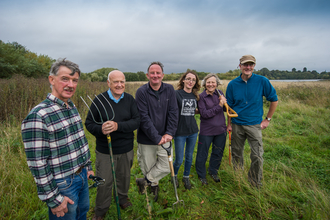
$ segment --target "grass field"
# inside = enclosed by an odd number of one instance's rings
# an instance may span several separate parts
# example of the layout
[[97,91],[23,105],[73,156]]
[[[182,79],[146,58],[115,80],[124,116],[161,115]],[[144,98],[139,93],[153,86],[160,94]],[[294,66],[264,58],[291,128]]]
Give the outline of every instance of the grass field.
[[[279,97],[279,104],[269,127],[263,131],[264,152],[264,172],[263,187],[259,190],[252,189],[247,180],[247,174],[250,164],[249,154],[251,149],[246,144],[244,171],[234,172],[228,161],[228,150],[227,146],[219,172],[221,183],[216,183],[207,175],[209,186],[202,186],[198,180],[194,165],[191,170],[191,180],[193,187],[190,191],[185,190],[181,181],[183,168],[179,170],[179,180],[178,197],[184,201],[186,207],[173,210],[172,205],[176,200],[169,174],[160,181],[160,191],[158,203],[153,203],[150,195],[152,209],[151,214],[152,219],[330,219],[330,120],[330,80],[320,82],[306,82],[293,83],[273,82]],[[47,80],[29,79],[17,76],[9,80],[0,80],[0,178],[0,219],[47,219],[47,206],[38,199],[34,180],[27,166],[25,154],[20,132],[20,124],[31,108],[43,100],[50,90]],[[129,196],[133,206],[126,211],[122,211],[122,219],[149,219],[145,195],[139,195],[135,182],[135,178],[143,177],[135,156],[134,163],[132,169]],[[106,89],[106,83],[93,83],[81,81],[73,99],[84,121],[87,111],[79,96],[98,94]],[[86,131],[86,135],[89,142],[93,163],[95,160],[95,138]],[[126,91],[134,95],[136,90],[143,82],[127,83]],[[92,217],[96,193],[96,189],[90,189],[90,200],[91,206],[88,219]],[[116,219],[117,213],[114,201],[105,219]],[[228,81],[224,81],[219,88],[225,92]],[[268,108],[268,103],[265,103],[265,112]],[[200,117],[196,116],[198,123]],[[196,155],[197,147],[193,155]]]

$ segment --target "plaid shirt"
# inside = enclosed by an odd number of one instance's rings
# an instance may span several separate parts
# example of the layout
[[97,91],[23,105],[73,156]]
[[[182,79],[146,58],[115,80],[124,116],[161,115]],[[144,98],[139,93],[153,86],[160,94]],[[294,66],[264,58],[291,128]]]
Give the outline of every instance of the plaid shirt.
[[49,93],[46,99],[31,110],[27,117],[22,121],[22,134],[28,165],[31,171],[37,186],[38,195],[41,200],[46,202],[51,209],[61,204],[64,198],[60,193],[54,179],[59,179],[73,174],[82,166],[88,166],[88,170],[92,170],[90,159],[90,153],[87,140],[84,133],[82,121],[75,105],[69,100],[67,105],[61,100],[57,98]]

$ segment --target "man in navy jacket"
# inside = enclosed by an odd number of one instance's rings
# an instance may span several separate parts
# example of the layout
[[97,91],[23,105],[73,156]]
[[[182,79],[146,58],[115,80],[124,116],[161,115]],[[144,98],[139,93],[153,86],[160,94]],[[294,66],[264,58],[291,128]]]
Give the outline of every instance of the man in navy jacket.
[[178,109],[175,92],[173,86],[162,82],[164,76],[163,69],[163,64],[159,62],[153,62],[148,66],[148,71],[146,75],[149,80],[149,82],[138,89],[136,93],[136,101],[140,116],[141,122],[137,134],[138,149],[137,152],[139,164],[145,178],[136,179],[136,182],[139,188],[140,194],[145,193],[145,186],[151,186],[151,192],[155,195],[154,200],[157,201],[159,188],[158,185],[159,180],[166,176],[170,171],[167,154],[161,145],[168,147],[177,129],[178,115]]
[[[244,159],[243,156],[245,140],[248,139],[251,150],[251,164],[248,176],[251,184],[256,187],[260,187],[262,183],[263,152],[262,134],[261,130],[267,128],[278,104],[278,98],[274,88],[266,77],[254,74],[253,72],[256,62],[255,56],[250,55],[245,55],[241,57],[240,62],[241,75],[229,83],[227,88],[226,95],[228,105],[238,114],[237,118],[228,119],[227,131],[232,131],[232,154],[234,169],[243,168]],[[266,100],[270,102],[270,106],[265,119],[263,119],[263,97],[266,97]]]

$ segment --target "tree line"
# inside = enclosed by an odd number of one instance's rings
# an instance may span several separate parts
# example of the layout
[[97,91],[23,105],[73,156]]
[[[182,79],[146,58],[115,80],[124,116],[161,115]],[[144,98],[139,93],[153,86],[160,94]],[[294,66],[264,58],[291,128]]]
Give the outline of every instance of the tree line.
[[[4,78],[6,79],[10,78],[15,74],[20,74],[29,77],[39,78],[48,76],[51,64],[56,60],[46,55],[38,55],[35,53],[30,51],[24,46],[16,42],[6,43],[0,40],[0,78]],[[288,79],[330,79],[330,72],[324,71],[320,73],[314,70],[310,71],[305,66],[302,71],[294,68],[290,71],[276,70],[268,70],[266,67],[259,70],[254,70],[254,73],[264,76],[271,80]],[[117,68],[103,68],[87,73],[81,73],[81,79],[93,82],[98,81],[103,82],[107,81],[108,73]],[[124,72],[127,81],[147,81],[146,73],[142,71],[138,71],[137,73],[131,72]],[[241,74],[239,68],[234,70],[230,70],[225,73],[216,73],[223,80],[232,80]],[[165,74],[164,79],[170,81],[179,79],[184,72],[178,73]],[[201,72],[194,70],[200,79],[202,79],[210,72]]]

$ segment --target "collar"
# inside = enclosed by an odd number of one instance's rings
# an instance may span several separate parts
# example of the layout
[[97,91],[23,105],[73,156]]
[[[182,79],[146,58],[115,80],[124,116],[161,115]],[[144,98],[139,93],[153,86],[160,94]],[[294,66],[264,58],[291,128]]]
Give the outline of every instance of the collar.
[[109,98],[115,102],[116,103],[117,103],[124,97],[124,93],[123,92],[121,96],[118,100],[116,99],[115,99],[110,90],[110,88],[107,92],[109,96]]
[[161,82],[161,85],[159,89],[158,90],[154,90],[151,86],[149,81],[147,84],[147,87],[151,89],[153,91],[157,91],[155,92],[160,91],[161,91],[163,87],[163,82]]
[[74,106],[73,102],[69,99],[68,100],[68,104],[69,106],[66,105],[66,103],[50,93],[47,95],[47,99],[48,99],[54,103],[59,105],[65,108],[70,108],[74,107]]
[[245,82],[249,81],[252,77],[254,77],[255,74],[253,72],[250,78],[246,81],[243,80],[241,76],[242,76],[242,72],[239,77],[241,81]]

